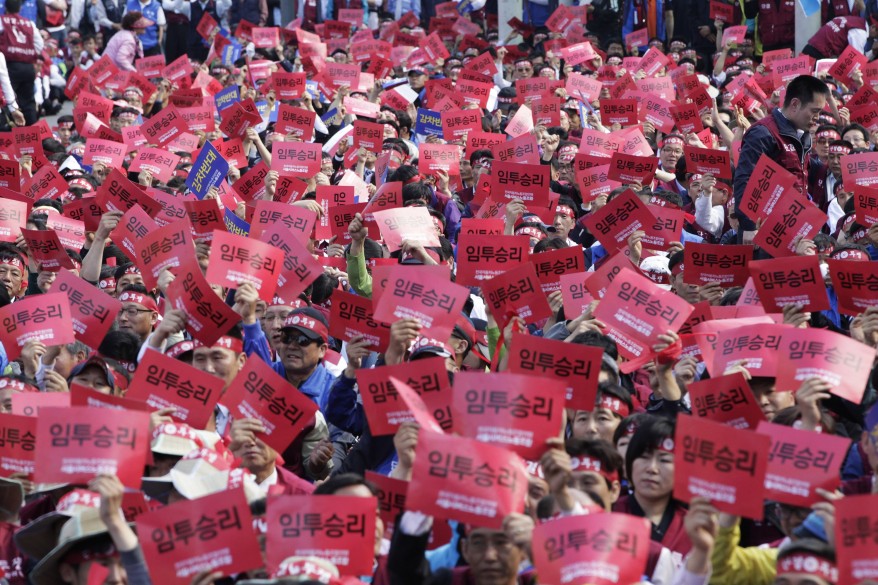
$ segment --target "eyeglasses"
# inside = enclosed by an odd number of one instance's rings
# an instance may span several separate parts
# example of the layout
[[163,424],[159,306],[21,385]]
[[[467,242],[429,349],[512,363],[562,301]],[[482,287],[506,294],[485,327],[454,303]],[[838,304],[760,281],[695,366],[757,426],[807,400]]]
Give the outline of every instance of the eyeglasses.
[[300,347],[307,347],[313,343],[317,343],[317,340],[312,339],[303,334],[283,332],[280,339],[281,342],[286,345],[294,344]]
[[130,318],[136,317],[138,313],[142,313],[153,312],[148,309],[137,309],[133,307],[127,307],[129,308],[124,308],[120,310],[120,315],[124,315]]

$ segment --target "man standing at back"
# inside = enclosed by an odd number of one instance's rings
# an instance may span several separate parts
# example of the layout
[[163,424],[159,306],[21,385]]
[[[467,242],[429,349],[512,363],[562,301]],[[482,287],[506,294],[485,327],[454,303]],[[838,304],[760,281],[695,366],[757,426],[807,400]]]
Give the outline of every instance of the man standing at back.
[[830,92],[825,83],[811,75],[802,75],[794,79],[787,87],[783,107],[774,109],[771,113],[752,125],[744,135],[734,180],[735,209],[740,221],[739,242],[751,243],[757,226],[741,211],[741,203],[747,183],[762,154],[765,154],[796,177],[795,188],[807,198],[807,180],[809,168],[809,154],[812,144],[810,129],[816,127],[819,115],[826,105]]
[[27,125],[34,124],[37,120],[37,113],[34,95],[35,71],[34,65],[43,50],[43,40],[34,22],[23,17],[19,13],[21,6],[21,0],[5,0],[6,14],[0,15],[0,51],[4,54],[12,87],[18,98],[18,103]]

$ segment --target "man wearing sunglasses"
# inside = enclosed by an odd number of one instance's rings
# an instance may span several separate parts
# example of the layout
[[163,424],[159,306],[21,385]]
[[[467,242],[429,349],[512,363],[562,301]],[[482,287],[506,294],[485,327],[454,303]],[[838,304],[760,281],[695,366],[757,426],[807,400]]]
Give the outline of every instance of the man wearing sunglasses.
[[311,307],[303,307],[290,312],[285,319],[277,345],[279,361],[273,364],[275,371],[284,377],[318,405],[322,410],[325,406],[325,400],[334,379],[333,375],[324,367],[322,361],[328,348],[328,323],[321,313]]

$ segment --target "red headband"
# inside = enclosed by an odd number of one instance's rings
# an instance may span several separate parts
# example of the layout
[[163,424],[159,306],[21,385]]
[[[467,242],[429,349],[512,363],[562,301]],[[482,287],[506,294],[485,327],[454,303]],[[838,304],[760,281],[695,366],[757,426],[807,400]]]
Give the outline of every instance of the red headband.
[[305,314],[299,313],[295,313],[287,316],[283,324],[283,329],[295,327],[305,329],[311,331],[321,337],[325,343],[328,339],[328,331],[325,325],[318,320]]
[[555,211],[555,215],[563,215],[566,217],[576,217],[572,208],[566,205],[557,205]]
[[525,227],[515,231],[515,235],[526,235],[541,240],[546,238],[546,234],[535,228],[531,227]]
[[829,148],[828,152],[832,154],[838,154],[845,155],[850,154],[851,150],[850,148],[842,144],[831,144]]
[[158,309],[155,300],[148,295],[125,290],[118,298],[119,301],[139,304],[151,311],[158,313]]
[[833,584],[837,582],[838,578],[838,570],[834,563],[824,558],[818,557],[812,554],[802,552],[787,556],[777,561],[777,576],[796,573],[803,573],[820,577]]
[[671,272],[672,276],[676,276],[684,272],[684,263],[680,262],[673,267],[671,268]]
[[669,136],[665,138],[662,144],[662,148],[666,145],[680,145],[680,146],[684,145],[684,141],[683,141],[682,137],[676,136]]
[[816,133],[816,138],[832,138],[837,140],[841,138],[837,131],[831,130],[824,130]]
[[624,401],[612,396],[605,394],[601,396],[600,400],[596,402],[596,407],[604,408],[607,409],[623,418],[628,416],[630,414],[630,410],[628,406]]
[[15,391],[24,392],[39,392],[39,388],[15,379],[9,378],[0,378],[0,389],[9,388]]
[[618,481],[619,478],[618,471],[610,472],[604,469],[601,461],[586,455],[581,456],[571,457],[571,471],[590,472],[597,473],[609,481]]
[[135,265],[130,265],[124,270],[123,275],[134,274],[140,275],[141,273],[140,269]]
[[656,450],[669,453],[674,454],[675,444],[673,438],[667,436],[658,446]]
[[188,425],[180,423],[162,423],[153,430],[152,439],[154,440],[161,435],[175,436],[191,440],[196,443],[199,447],[203,447],[204,445],[202,440],[195,431]]
[[109,277],[104,279],[100,279],[99,286],[102,290],[109,289],[115,289],[116,285],[116,281],[114,277]]
[[421,181],[422,179],[421,174],[417,174],[412,177],[404,182],[404,186],[412,183]]
[[0,259],[0,264],[3,264],[13,266],[19,268],[20,270],[24,270],[24,265],[20,258],[16,257],[8,257],[6,258]]
[[830,254],[829,258],[836,260],[870,261],[869,256],[860,250],[854,249],[846,249]]
[[244,349],[242,340],[231,336],[222,336],[216,341],[212,347],[219,347],[230,350],[237,354],[243,353]]

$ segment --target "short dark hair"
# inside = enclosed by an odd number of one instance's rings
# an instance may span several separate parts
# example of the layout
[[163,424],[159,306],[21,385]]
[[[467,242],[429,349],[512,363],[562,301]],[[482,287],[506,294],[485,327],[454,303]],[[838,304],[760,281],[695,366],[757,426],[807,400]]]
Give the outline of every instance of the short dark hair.
[[112,330],[107,333],[97,349],[98,353],[102,356],[113,359],[120,362],[132,363],[136,363],[139,350],[142,344],[141,340],[136,334],[129,330]]
[[402,192],[403,205],[413,202],[422,201],[429,203],[432,198],[433,192],[429,186],[421,181],[404,185]]
[[[861,132],[864,138],[868,140],[870,136],[869,131],[865,127],[860,124],[856,123],[851,123],[843,128],[840,134],[842,137],[849,131],[853,130],[857,130]],[[853,148],[852,144],[850,148]]]
[[[585,456],[596,459],[601,462],[602,470],[610,474],[617,472],[621,472],[623,465],[623,461],[621,456],[615,448],[607,441],[600,439],[579,439],[570,437],[566,440],[565,447],[566,452],[572,457]],[[607,487],[611,488],[611,482],[607,479]]]
[[827,98],[830,96],[830,91],[827,85],[819,79],[810,75],[800,75],[791,81],[787,87],[783,106],[788,107],[791,103],[793,99],[798,99],[803,105],[813,102],[816,95],[822,95]]
[[360,475],[355,473],[341,473],[331,477],[323,483],[316,487],[313,493],[315,495],[332,495],[344,488],[362,485],[366,487],[371,491],[373,495],[377,496],[379,492],[377,486]]
[[9,14],[15,14],[19,12],[21,8],[22,4],[22,0],[6,0],[5,5],[5,12]]
[[589,330],[579,334],[571,340],[572,343],[577,344],[598,347],[602,348],[607,355],[615,361],[618,361],[618,350],[616,342],[608,336],[593,330]]
[[626,475],[632,483],[632,467],[635,460],[656,450],[668,438],[673,439],[675,432],[675,421],[667,418],[650,416],[636,430],[627,448],[625,462]]
[[619,400],[626,404],[630,412],[634,411],[633,404],[630,392],[619,384],[608,382],[601,382],[598,387],[598,391],[596,397],[596,404],[600,402],[602,397],[606,395]]

